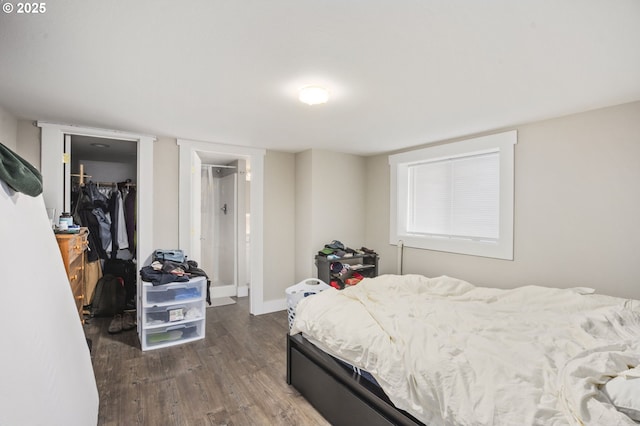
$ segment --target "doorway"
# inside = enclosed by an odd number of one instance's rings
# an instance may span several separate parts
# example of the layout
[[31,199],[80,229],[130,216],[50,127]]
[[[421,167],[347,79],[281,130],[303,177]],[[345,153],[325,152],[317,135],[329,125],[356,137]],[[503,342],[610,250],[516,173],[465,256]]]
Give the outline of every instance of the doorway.
[[[246,189],[246,201],[251,210],[250,215],[246,219],[246,228],[250,230],[251,238],[247,257],[251,260],[247,262],[249,273],[245,271],[250,288],[246,288],[250,299],[250,314],[257,315],[274,311],[264,300],[263,278],[263,201],[264,157],[267,150],[261,149],[179,139],[177,141],[180,151],[180,173],[179,196],[180,207],[179,233],[180,247],[193,254],[194,258],[201,258],[201,211],[200,207],[201,191],[201,169],[202,163],[220,164],[219,157],[230,157],[230,162],[234,159],[246,159],[250,165],[250,182]],[[243,290],[240,285],[237,291]],[[211,162],[209,156],[213,156]]]
[[204,158],[201,165],[200,230],[200,246],[203,269],[208,272],[212,282],[211,289],[212,298],[239,296],[247,296],[249,286],[247,270],[248,266],[248,258],[247,253],[250,240],[246,223],[249,212],[249,206],[246,200],[248,182],[247,177],[248,161],[244,159],[226,160],[220,157],[213,158],[209,155]]
[[136,206],[137,218],[145,218],[136,223],[136,249],[138,261],[144,264],[150,263],[153,251],[153,144],[156,138],[152,136],[102,129],[57,124],[38,121],[37,126],[41,128],[41,171],[43,178],[43,197],[47,208],[54,208],[59,212],[65,211],[64,186],[60,181],[60,177],[65,175],[64,167],[66,163],[59,161],[65,158],[65,140],[67,135],[78,135],[134,142],[136,151],[136,179],[137,189]]

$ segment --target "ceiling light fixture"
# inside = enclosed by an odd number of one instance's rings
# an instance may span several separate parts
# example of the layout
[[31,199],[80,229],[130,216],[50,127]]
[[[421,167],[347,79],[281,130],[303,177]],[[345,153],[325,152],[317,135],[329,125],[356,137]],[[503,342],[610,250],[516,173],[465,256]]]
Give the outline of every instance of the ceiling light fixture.
[[327,89],[317,86],[307,86],[300,89],[299,94],[299,100],[304,103],[309,105],[313,105],[322,104],[327,102],[329,98],[329,93]]

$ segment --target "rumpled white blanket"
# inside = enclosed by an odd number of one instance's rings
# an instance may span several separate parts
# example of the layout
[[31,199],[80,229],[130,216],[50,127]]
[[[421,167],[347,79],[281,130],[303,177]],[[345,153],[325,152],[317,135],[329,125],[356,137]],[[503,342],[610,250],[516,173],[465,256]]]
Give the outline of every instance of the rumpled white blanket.
[[480,287],[450,277],[428,278],[418,275],[382,275],[341,291],[330,289],[302,300],[297,307],[291,334],[301,332],[321,349],[371,373],[395,405],[429,425],[636,425],[631,419],[616,409],[601,390],[602,384],[640,364],[640,301],[593,294],[593,290],[584,288],[562,289],[528,286],[509,290]]

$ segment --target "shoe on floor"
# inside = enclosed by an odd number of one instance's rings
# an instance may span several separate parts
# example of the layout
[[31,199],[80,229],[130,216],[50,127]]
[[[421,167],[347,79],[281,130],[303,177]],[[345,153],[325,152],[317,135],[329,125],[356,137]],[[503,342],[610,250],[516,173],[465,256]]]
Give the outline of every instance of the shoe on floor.
[[136,327],[135,318],[135,312],[136,311],[132,312],[125,311],[122,316],[122,331],[127,331],[135,328]]
[[108,328],[108,333],[113,334],[120,333],[123,329],[123,319],[121,314],[116,314],[113,318]]

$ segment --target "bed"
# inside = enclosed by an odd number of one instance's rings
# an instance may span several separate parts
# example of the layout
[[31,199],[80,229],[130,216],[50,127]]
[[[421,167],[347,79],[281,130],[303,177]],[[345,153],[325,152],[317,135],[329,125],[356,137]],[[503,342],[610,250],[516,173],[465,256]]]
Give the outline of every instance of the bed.
[[[640,416],[640,301],[600,295],[587,288],[560,289],[532,286],[509,289],[482,288],[451,277],[426,278],[418,275],[382,275],[341,291],[330,289],[299,301],[288,338],[287,380],[333,424],[470,425],[582,425],[635,425]],[[370,373],[375,380],[370,381],[344,367],[343,362]]]

